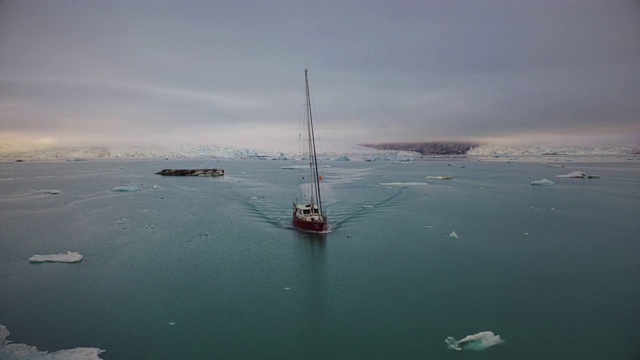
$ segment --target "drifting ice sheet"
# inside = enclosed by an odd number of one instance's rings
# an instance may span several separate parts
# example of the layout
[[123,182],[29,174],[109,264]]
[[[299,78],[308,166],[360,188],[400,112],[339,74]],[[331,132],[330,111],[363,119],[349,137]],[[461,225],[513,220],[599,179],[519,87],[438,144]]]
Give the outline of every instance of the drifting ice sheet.
[[116,186],[110,191],[119,192],[136,192],[140,191],[140,188],[136,186]]
[[568,174],[562,175],[558,175],[555,177],[560,178],[585,178],[592,179],[601,178],[599,177],[601,176],[592,174],[593,175],[589,175],[584,172],[580,171],[575,171]]
[[457,340],[451,336],[444,340],[447,344],[447,348],[458,351],[465,350],[469,350],[480,351],[494,345],[498,345],[504,342],[499,336],[490,331],[483,331],[473,335],[469,335],[462,339]]
[[0,359],[11,359],[20,360],[24,359],[35,360],[73,360],[100,360],[99,355],[105,351],[97,348],[86,348],[82,347],[52,352],[40,351],[34,346],[23,344],[16,344],[6,339],[10,333],[4,325],[0,325]]
[[425,182],[390,182],[388,183],[379,183],[380,185],[385,186],[424,186],[429,184]]
[[556,185],[555,184],[555,183],[547,179],[543,179],[541,180],[536,180],[531,182],[531,185],[546,186]]
[[29,260],[31,262],[64,262],[69,263],[78,262],[82,260],[83,256],[76,252],[68,252],[65,254],[37,255],[32,256]]

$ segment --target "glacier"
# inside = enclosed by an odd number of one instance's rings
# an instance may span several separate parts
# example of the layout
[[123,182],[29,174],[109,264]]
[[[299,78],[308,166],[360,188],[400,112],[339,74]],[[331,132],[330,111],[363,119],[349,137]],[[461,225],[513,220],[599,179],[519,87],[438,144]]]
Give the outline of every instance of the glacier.
[[493,156],[550,156],[559,155],[582,156],[609,155],[628,155],[640,153],[640,145],[611,145],[589,146],[550,145],[549,145],[482,145],[472,149],[467,152],[466,156],[476,156],[480,157]]
[[[73,161],[85,161],[91,159],[246,159],[273,160],[295,160],[300,158],[298,154],[275,150],[266,150],[214,144],[169,146],[138,146],[122,147],[100,146],[42,148],[27,150],[23,147],[7,146],[0,145],[0,159],[64,160]],[[545,146],[481,145],[469,150],[466,155],[422,155],[418,152],[399,150],[380,150],[359,146],[346,147],[340,151],[326,151],[319,154],[320,160],[331,160],[346,161],[350,160],[373,161],[405,161],[410,162],[420,158],[477,157],[540,156],[562,155],[567,156],[615,156],[636,155],[640,154],[640,145],[573,146]]]
[[[182,146],[159,146],[119,147],[98,146],[90,147],[68,147],[46,148],[27,150],[11,150],[11,147],[0,147],[0,159],[62,160],[73,161],[94,159],[231,159],[284,160],[297,160],[301,158],[298,154],[281,151],[265,150],[250,148],[245,148],[226,145],[184,145]],[[411,161],[421,156],[415,152],[392,150],[376,150],[356,145],[341,152],[326,151],[319,154],[319,160],[329,160],[348,161],[354,159],[369,161]]]

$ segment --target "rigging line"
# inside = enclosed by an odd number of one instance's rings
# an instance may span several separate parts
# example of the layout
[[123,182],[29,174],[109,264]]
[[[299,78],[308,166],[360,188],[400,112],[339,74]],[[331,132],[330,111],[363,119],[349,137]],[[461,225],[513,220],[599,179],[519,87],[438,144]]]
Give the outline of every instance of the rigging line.
[[314,132],[312,115],[311,110],[311,100],[309,86],[308,76],[307,74],[309,70],[305,69],[305,76],[306,92],[308,109],[307,111],[308,115],[310,142],[310,148],[313,152],[313,169],[314,183],[317,199],[319,212],[323,214],[320,192],[319,176],[315,140],[315,136]]

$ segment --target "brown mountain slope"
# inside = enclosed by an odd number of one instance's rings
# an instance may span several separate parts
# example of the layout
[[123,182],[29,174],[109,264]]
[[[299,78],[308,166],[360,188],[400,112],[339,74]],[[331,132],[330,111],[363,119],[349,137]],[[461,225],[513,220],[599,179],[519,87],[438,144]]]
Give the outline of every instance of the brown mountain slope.
[[414,151],[424,155],[464,155],[471,149],[482,144],[467,142],[407,142],[405,143],[388,143],[366,144],[359,144],[362,146],[380,150],[393,150]]

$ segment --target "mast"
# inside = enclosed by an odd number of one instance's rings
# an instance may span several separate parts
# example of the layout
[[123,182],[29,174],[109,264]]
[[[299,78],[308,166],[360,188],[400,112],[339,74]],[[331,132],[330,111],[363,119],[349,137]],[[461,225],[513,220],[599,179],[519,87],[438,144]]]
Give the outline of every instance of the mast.
[[311,106],[311,102],[308,77],[308,70],[304,69],[305,77],[306,103],[306,112],[307,124],[309,153],[310,155],[310,168],[312,181],[311,186],[311,204],[314,205],[314,194],[317,201],[318,213],[323,214],[320,192],[319,176],[314,133]]

